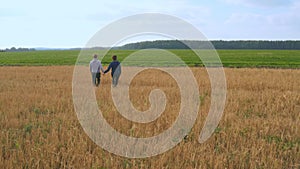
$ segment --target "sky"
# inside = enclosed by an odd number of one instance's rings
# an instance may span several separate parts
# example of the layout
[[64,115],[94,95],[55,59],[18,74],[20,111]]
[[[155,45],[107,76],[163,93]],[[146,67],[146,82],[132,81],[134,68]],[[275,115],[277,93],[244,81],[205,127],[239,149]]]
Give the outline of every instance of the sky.
[[[130,0],[125,1],[117,0],[106,1],[98,0],[50,0],[46,1],[34,0],[10,0],[8,1],[2,1],[0,5],[0,49],[15,47],[41,47],[58,48],[83,47],[93,35],[107,25],[117,20],[127,16],[144,13],[158,13],[171,15],[182,19],[192,24],[210,40],[300,40],[300,0],[150,0],[152,1]],[[150,40],[146,38],[141,40]]]

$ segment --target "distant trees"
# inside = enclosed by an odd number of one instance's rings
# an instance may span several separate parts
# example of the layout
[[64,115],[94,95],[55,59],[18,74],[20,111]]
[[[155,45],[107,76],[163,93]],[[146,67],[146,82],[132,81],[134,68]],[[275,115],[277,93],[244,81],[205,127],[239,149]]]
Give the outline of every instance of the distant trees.
[[[271,49],[278,50],[300,50],[300,40],[273,41],[263,40],[233,40],[231,41],[221,40],[205,41],[179,40],[158,40],[154,41],[146,41],[127,44],[118,47],[114,47],[114,49],[123,49],[127,50],[156,48],[161,49],[214,49],[212,48],[219,49],[268,49],[273,50]],[[21,48],[11,47],[10,49],[8,48],[0,50],[0,52],[17,52],[32,51],[37,50],[33,48]],[[91,48],[75,48],[71,50],[81,50],[90,49],[97,50],[108,49],[104,47],[95,47]]]
[[150,48],[171,49],[189,49],[190,46],[193,49],[210,49],[213,47],[216,49],[290,49],[299,50],[300,48],[300,41],[253,41],[249,40],[245,41],[240,40],[234,41],[226,41],[220,40],[210,41],[211,43],[207,41],[192,41],[184,40],[186,41],[172,40],[159,40],[155,41],[149,41],[133,43],[127,44],[123,46],[119,47],[119,49],[145,49]]
[[292,49],[299,50],[300,48],[300,41],[212,41],[212,42],[216,49]]
[[12,47],[9,49],[10,48],[2,49],[1,48],[0,52],[18,52],[31,51],[35,51],[35,49],[33,48],[20,48]]

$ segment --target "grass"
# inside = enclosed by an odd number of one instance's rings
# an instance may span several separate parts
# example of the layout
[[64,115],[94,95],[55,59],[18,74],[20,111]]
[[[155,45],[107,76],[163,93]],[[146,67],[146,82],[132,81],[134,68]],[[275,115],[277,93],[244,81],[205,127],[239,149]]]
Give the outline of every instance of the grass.
[[220,50],[218,52],[221,58],[222,62],[225,67],[265,67],[278,68],[276,67],[283,68],[300,68],[300,50]]
[[[217,50],[224,67],[233,67],[237,68],[244,67],[257,67],[280,68],[300,68],[300,50]],[[22,52],[0,52],[0,66],[30,66],[65,65],[74,65],[80,52],[81,51],[75,50],[64,50],[60,51],[44,51]],[[97,53],[99,54],[103,64],[106,65],[111,61],[111,56],[114,54],[118,55],[121,61],[126,57],[131,54],[137,51],[134,50],[111,50],[104,56],[103,51],[88,51],[85,56],[83,61],[86,63],[90,60],[93,53]],[[203,66],[203,64],[197,56],[190,50],[168,50],[178,56],[188,65],[194,67]],[[142,63],[149,64],[153,64],[150,58],[148,61]]]
[[[207,73],[198,57],[190,50],[169,50],[179,56],[186,64],[192,67],[192,71],[198,83],[201,103],[196,122],[189,134],[180,144],[163,154],[145,159],[129,159],[112,154],[97,146],[84,132],[78,120],[73,106],[72,95],[72,78],[74,65],[80,52],[75,50],[71,51],[4,52],[0,53],[0,83],[0,168],[129,168],[253,168],[300,168],[300,136],[299,132],[300,90],[300,50],[217,50],[225,69],[227,84],[227,99],[224,114],[219,125],[210,139],[203,144],[199,144],[197,140],[210,106],[210,84]],[[164,91],[168,100],[165,111],[156,121],[146,124],[134,123],[126,119],[118,113],[112,100],[110,91],[111,79],[109,75],[102,76],[101,85],[96,91],[98,105],[108,123],[119,132],[132,137],[150,137],[158,134],[169,128],[175,121],[180,109],[180,91],[173,78],[165,73],[151,70],[140,72],[130,84],[130,98],[133,105],[137,110],[146,111],[150,105],[148,97],[151,90],[159,88]],[[120,60],[124,60],[128,55],[138,52],[133,50],[111,50],[103,57],[103,51],[88,51],[82,61],[86,63],[90,60],[93,53],[98,53],[102,59],[102,63],[107,66],[113,54],[118,55]],[[157,64],[150,58],[146,58],[135,63],[142,65]],[[259,68],[263,67],[274,68],[298,68],[296,69],[249,69],[244,67]]]
[[78,54],[79,54],[79,51],[70,51],[64,50],[66,51],[40,51],[20,52],[1,52],[0,55],[0,65],[5,66],[9,65],[16,66],[35,66],[56,65],[74,65],[75,62]]
[[[227,84],[227,99],[224,114],[212,137],[203,144],[199,144],[197,140],[210,106],[210,83],[205,68],[191,68],[199,86],[199,92],[202,103],[199,109],[197,120],[188,137],[174,148],[160,155],[148,158],[138,159],[129,159],[112,154],[97,146],[87,135],[83,130],[78,120],[73,106],[72,95],[72,80],[73,66],[8,66],[0,68],[0,168],[119,168],[123,169],[130,168],[164,168],[168,169],[189,168],[294,168],[300,168],[300,139],[299,128],[300,118],[299,114],[300,106],[300,69],[251,69],[245,68],[241,69],[225,68]],[[95,90],[98,105],[108,123],[119,132],[135,137],[150,137],[164,131],[174,123],[180,109],[180,91],[173,78],[166,74],[158,71],[147,70],[142,72],[135,77],[130,86],[130,98],[134,106],[140,110],[147,110],[150,105],[148,97],[151,90],[159,88],[164,91],[168,100],[165,112],[156,120],[148,124],[133,123],[122,116],[117,112],[111,97],[111,79],[109,75],[102,76],[101,86]]]

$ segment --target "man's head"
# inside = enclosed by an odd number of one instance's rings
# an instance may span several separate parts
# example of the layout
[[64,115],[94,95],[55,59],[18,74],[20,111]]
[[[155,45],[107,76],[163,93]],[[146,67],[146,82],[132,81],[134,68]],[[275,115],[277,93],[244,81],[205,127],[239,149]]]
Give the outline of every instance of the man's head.
[[112,58],[114,61],[117,60],[117,56],[115,55],[113,55]]
[[95,53],[93,57],[95,58],[98,58],[98,55],[96,54]]

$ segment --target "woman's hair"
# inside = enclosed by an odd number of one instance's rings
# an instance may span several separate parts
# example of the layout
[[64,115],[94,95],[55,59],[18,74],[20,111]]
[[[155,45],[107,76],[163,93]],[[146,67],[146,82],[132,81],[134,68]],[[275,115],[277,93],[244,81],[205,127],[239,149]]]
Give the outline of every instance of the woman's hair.
[[112,58],[113,60],[117,60],[117,55],[113,55]]

